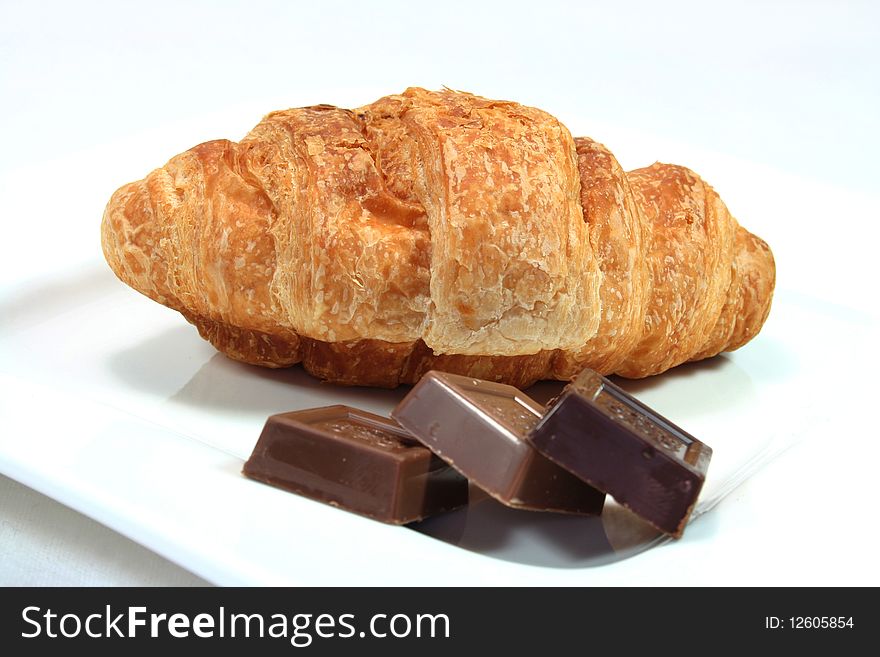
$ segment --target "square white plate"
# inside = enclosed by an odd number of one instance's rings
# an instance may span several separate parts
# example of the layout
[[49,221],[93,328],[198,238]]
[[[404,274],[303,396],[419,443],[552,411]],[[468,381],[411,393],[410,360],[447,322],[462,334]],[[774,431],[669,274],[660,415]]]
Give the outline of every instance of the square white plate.
[[[601,584],[639,581],[646,568],[664,568],[672,581],[713,545],[714,525],[699,519],[680,540],[625,559],[658,542],[624,514],[610,512],[603,521],[512,511],[484,501],[470,509],[411,528],[389,527],[246,479],[239,474],[268,414],[341,402],[386,414],[406,392],[329,386],[296,369],[267,370],[232,362],[217,353],[179,316],[119,284],[98,256],[96,210],[107,197],[108,160],[134,170],[121,153],[132,152],[129,142],[115,150],[84,154],[73,166],[104,168],[100,185],[86,187],[57,173],[71,170],[72,162],[58,162],[4,176],[3,185],[24,214],[41,176],[59,179],[59,192],[11,233],[18,248],[0,269],[7,275],[0,289],[0,412],[0,470],[125,534],[209,580],[224,584]],[[684,150],[681,155],[724,181],[723,196],[774,249],[781,274],[773,311],[761,335],[740,351],[679,368],[649,380],[621,383],[645,402],[709,444],[715,452],[696,516],[704,514],[784,448],[811,437],[822,441],[839,404],[866,404],[857,397],[846,400],[835,380],[838,364],[865,357],[875,333],[875,316],[857,309],[869,286],[870,246],[854,239],[842,252],[818,228],[833,211],[842,225],[864,209],[866,200],[751,166]],[[627,166],[644,163],[641,152],[657,145],[618,133],[615,146]],[[40,234],[40,220],[68,212],[79,218],[47,239]],[[542,401],[554,394],[559,384],[543,383],[529,392]],[[811,358],[818,351],[834,354],[833,358]]]

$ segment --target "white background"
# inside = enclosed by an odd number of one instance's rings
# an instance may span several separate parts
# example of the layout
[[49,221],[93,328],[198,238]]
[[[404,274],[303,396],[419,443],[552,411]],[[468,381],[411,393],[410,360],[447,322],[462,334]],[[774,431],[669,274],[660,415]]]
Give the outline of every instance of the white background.
[[[84,207],[83,198],[108,198],[115,188],[198,142],[217,137],[238,138],[269,109],[326,102],[344,106],[363,104],[411,85],[458,88],[538,106],[560,117],[573,131],[605,141],[628,168],[651,163],[632,160],[626,144],[650,144],[657,159],[685,163],[708,177],[742,221],[779,251],[780,287],[794,294],[821,293],[841,314],[866,313],[876,334],[875,252],[880,140],[880,14],[875,3],[841,2],[690,3],[606,2],[176,2],[0,2],[0,219],[4,236],[0,278],[6,290],[65,265],[100,259],[97,231],[102,207]],[[876,423],[841,405],[822,440],[801,441],[727,498],[714,516],[712,538],[678,552],[681,560],[715,551],[717,568],[688,583],[880,584],[874,558],[876,531]],[[0,583],[195,583],[200,580],[125,539],[5,478],[0,481]],[[835,378],[816,381],[817,388],[875,390],[876,355],[845,353],[846,335],[826,334],[796,357],[826,362]],[[773,225],[754,225],[737,205],[734,169],[779,182],[779,195],[765,194],[778,213]],[[89,176],[96,158],[125,144],[137,145],[110,176]]]

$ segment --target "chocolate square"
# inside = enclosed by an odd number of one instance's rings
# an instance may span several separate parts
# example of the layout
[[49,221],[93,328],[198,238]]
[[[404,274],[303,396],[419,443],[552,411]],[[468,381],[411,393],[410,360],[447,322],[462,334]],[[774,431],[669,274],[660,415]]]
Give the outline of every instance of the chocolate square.
[[604,377],[590,370],[585,370],[568,385],[555,403],[529,434],[528,439],[540,452],[575,475],[606,493],[662,531],[677,537],[681,535],[704,483],[712,449],[645,405]]
[[431,371],[424,376],[392,412],[392,416],[425,445],[478,486],[506,505],[526,509],[588,514],[600,514],[604,499],[604,495],[544,457],[524,439],[545,411],[542,406],[514,387],[463,376]]
[[274,415],[267,420],[258,442],[243,469],[245,475],[280,488],[388,523],[404,524],[464,505],[468,499],[468,481],[415,440],[393,420],[346,406],[338,405]]

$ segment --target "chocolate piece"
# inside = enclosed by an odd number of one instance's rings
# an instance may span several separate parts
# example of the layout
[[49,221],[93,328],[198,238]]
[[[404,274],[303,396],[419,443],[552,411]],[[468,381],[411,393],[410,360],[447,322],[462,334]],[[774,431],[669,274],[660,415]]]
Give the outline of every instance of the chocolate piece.
[[606,493],[660,530],[676,537],[681,535],[703,485],[712,452],[710,448],[649,408],[597,373],[586,369],[567,386],[560,397],[527,438],[541,453]]
[[268,418],[258,442],[243,469],[245,475],[280,488],[388,523],[404,524],[464,505],[468,499],[468,481],[422,446],[392,420],[347,406],[337,405],[275,415]]
[[542,456],[524,438],[542,416],[544,408],[514,387],[431,370],[426,374],[392,412],[394,418],[435,453],[463,474],[475,484],[506,505],[519,508],[589,514],[600,514],[604,499],[604,495]]

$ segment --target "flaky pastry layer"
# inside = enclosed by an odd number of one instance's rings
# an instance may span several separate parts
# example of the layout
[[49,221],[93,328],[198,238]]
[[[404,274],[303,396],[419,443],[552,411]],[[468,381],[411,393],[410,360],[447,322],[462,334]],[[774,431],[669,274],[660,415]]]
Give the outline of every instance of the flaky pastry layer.
[[678,364],[740,347],[758,333],[769,311],[776,274],[770,247],[738,225],[715,191],[690,170],[662,163],[626,173],[605,146],[586,138],[574,138],[557,119],[538,109],[449,90],[434,92],[415,88],[352,111],[325,105],[269,113],[241,142],[219,140],[198,145],[112,195],[102,222],[102,245],[109,265],[124,282],[151,298],[181,312],[216,348],[235,359],[272,368],[302,363],[313,375],[338,383],[391,387],[414,382],[431,368],[524,386],[541,379],[568,379],[584,367],[635,378],[658,373]]

